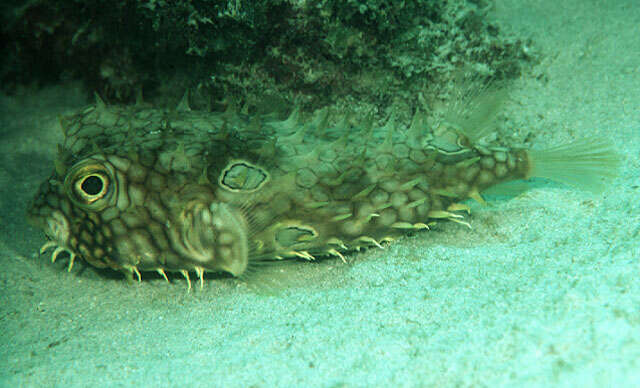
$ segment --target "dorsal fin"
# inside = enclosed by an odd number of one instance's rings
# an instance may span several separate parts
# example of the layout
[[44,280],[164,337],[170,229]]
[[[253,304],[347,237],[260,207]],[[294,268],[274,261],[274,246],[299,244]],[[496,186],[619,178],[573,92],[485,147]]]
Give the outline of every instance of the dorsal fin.
[[454,128],[458,133],[466,138],[470,144],[478,144],[481,140],[489,135],[494,131],[496,118],[502,107],[509,95],[507,89],[497,87],[489,83],[479,83],[476,81],[470,81],[469,85],[464,85],[453,98],[454,100],[445,113],[444,118],[445,123]]

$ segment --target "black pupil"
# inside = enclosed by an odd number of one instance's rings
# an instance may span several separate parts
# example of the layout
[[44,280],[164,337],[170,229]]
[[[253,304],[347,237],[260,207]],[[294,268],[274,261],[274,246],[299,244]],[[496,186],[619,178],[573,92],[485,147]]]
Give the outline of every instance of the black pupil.
[[84,192],[88,195],[94,196],[100,193],[103,189],[103,182],[101,178],[97,176],[93,175],[88,177],[82,182],[81,187]]

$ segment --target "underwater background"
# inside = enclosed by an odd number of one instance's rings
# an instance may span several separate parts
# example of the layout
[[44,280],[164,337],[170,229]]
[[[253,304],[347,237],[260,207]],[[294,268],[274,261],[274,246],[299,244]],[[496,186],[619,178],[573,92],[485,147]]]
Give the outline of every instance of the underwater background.
[[[148,17],[148,29],[133,30],[126,19],[120,41],[108,43],[116,34],[89,9],[66,10],[62,2],[31,2],[29,6],[5,5],[3,36],[10,38],[2,68],[3,94],[0,98],[0,254],[2,293],[0,308],[0,386],[148,385],[153,386],[502,386],[632,386],[640,384],[640,204],[640,40],[640,8],[632,1],[502,1],[491,4],[479,1],[407,2],[404,8],[382,1],[257,2],[254,9],[239,1],[193,3],[190,8],[159,1],[123,2],[127,17]],[[157,275],[131,284],[118,275],[77,264],[69,274],[64,259],[53,264],[37,252],[45,237],[25,222],[26,207],[40,184],[50,174],[61,137],[58,116],[76,112],[91,103],[94,90],[112,103],[131,103],[141,87],[146,100],[158,106],[174,105],[189,88],[194,108],[217,107],[227,97],[256,111],[285,110],[294,101],[310,111],[323,106],[404,118],[415,104],[435,104],[433,95],[444,94],[459,68],[511,82],[511,95],[504,112],[504,136],[539,147],[587,136],[602,136],[615,144],[623,160],[619,176],[603,194],[590,194],[543,182],[513,199],[489,198],[489,207],[472,203],[471,230],[456,223],[440,223],[432,230],[399,240],[385,248],[348,254],[346,264],[333,258],[310,263],[292,261],[278,267],[278,277],[293,279],[285,288],[263,292],[228,277],[207,277],[204,288],[187,293],[184,281],[174,276],[170,285]],[[168,30],[172,16],[186,23]],[[302,19],[292,11],[306,9]],[[74,44],[59,47],[68,38]]]

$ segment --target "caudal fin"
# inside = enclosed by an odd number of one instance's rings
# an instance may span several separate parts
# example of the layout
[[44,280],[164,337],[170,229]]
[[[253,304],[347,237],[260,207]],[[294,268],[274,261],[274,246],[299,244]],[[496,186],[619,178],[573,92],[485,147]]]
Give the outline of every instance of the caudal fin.
[[620,158],[610,143],[604,139],[592,137],[578,140],[574,142],[542,150],[528,150],[529,160],[529,172],[528,177],[540,177],[545,178],[595,192],[601,192],[606,188],[609,181],[617,175]]

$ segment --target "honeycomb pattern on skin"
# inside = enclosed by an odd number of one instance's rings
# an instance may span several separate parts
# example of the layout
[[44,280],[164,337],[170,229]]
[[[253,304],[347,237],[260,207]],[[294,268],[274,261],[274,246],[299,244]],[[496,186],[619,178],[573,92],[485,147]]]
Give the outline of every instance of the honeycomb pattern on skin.
[[[424,115],[418,112],[405,129],[391,119],[380,128],[368,117],[354,125],[346,116],[332,120],[324,109],[305,119],[296,109],[283,121],[264,116],[247,117],[232,110],[222,113],[192,111],[184,102],[176,110],[160,110],[142,106],[108,106],[98,99],[96,105],[61,120],[66,137],[53,175],[41,187],[28,214],[31,221],[44,230],[50,241],[43,246],[42,251],[53,247],[52,260],[66,250],[70,255],[69,270],[78,257],[97,267],[108,267],[140,279],[140,271],[181,272],[189,281],[189,272],[195,272],[202,283],[204,271],[225,271],[241,277],[254,262],[295,257],[309,260],[328,255],[343,258],[346,251],[380,245],[414,230],[425,230],[436,220],[449,220],[469,226],[463,217],[470,209],[459,202],[470,197],[482,202],[481,191],[500,182],[528,177],[534,164],[529,151],[508,148],[496,143],[477,142],[470,133],[447,125],[429,129]],[[609,168],[616,159],[604,145],[585,143],[572,148],[561,148],[544,155],[556,160],[559,154],[575,152],[576,167],[593,168],[593,161]]]

